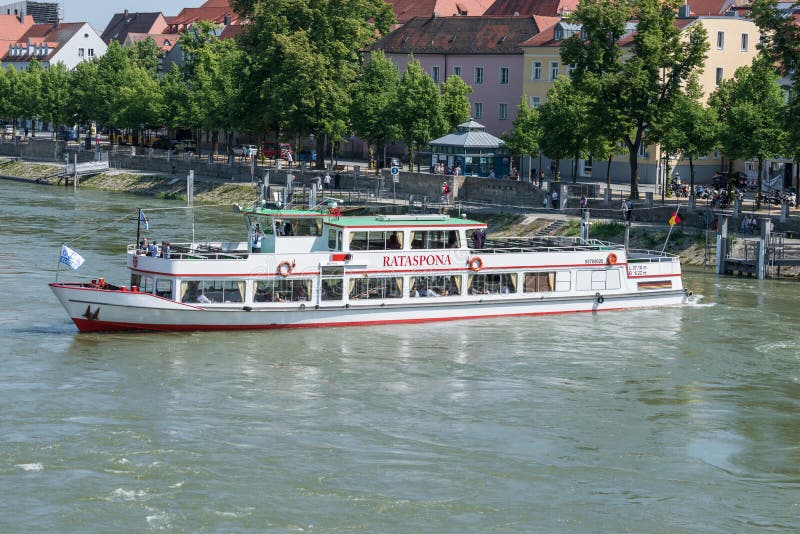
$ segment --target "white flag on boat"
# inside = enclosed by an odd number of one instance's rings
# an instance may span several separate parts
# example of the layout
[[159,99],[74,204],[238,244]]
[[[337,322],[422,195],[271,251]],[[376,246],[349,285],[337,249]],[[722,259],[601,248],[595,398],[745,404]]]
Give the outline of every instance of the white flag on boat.
[[149,222],[146,217],[144,213],[144,211],[140,210],[139,213],[139,220],[144,226],[145,230],[149,230]]
[[85,262],[84,258],[79,254],[64,244],[62,244],[60,262],[65,264],[76,270]]

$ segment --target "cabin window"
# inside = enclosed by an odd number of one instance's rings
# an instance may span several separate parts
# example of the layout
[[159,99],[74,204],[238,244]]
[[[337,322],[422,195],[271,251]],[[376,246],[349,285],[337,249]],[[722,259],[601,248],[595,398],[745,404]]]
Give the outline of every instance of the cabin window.
[[516,293],[517,281],[517,275],[512,273],[492,273],[490,274],[470,274],[468,280],[469,294],[473,295],[492,294],[507,294]]
[[334,278],[322,279],[321,286],[320,300],[325,301],[341,301],[343,296],[343,278]]
[[532,272],[524,273],[524,282],[523,291],[527,293],[534,292],[540,293],[547,292],[561,292],[570,290],[570,273],[567,271],[558,271],[554,272]]
[[369,277],[367,278],[358,278],[350,279],[349,284],[349,297],[351,300],[358,299],[376,299],[401,298],[403,294],[403,277]]
[[244,301],[245,289],[245,282],[233,280],[200,280],[196,281],[183,281],[181,284],[181,301],[189,303],[240,303]]
[[462,280],[461,276],[418,276],[416,277],[411,277],[409,283],[410,290],[409,297],[428,297],[461,295],[461,290]]
[[166,298],[172,299],[173,289],[172,280],[166,279],[157,279],[155,287],[156,295]]
[[258,281],[254,282],[254,302],[302,302],[309,301],[312,296],[313,279],[285,279],[281,278]]
[[322,220],[318,218],[305,218],[303,219],[298,218],[285,220],[275,219],[275,227],[277,235],[307,237],[322,236]]
[[153,278],[148,276],[144,276],[139,274],[132,274],[130,283],[131,287],[136,286],[140,292],[149,293],[153,293]]
[[333,229],[329,229],[328,232],[328,248],[331,250],[338,250],[337,245],[337,231]]
[[446,231],[411,231],[411,249],[433,249],[456,248],[460,248],[460,242],[458,232],[454,230]]
[[350,250],[397,250],[402,249],[403,236],[402,232],[385,231],[377,232],[352,232],[350,236]]
[[576,290],[582,291],[593,290],[607,290],[620,288],[620,277],[618,269],[608,270],[591,270],[586,269],[582,270],[578,270],[576,274]]

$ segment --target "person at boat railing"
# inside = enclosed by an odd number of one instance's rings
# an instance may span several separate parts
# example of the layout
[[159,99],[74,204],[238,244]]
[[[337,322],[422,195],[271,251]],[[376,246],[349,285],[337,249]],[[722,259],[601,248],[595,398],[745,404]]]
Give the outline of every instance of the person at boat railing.
[[147,251],[147,256],[156,257],[158,256],[158,246],[155,241],[148,246]]
[[262,239],[264,235],[260,227],[259,223],[256,223],[254,227],[253,233],[252,244],[252,253],[260,253],[262,246]]
[[165,259],[170,259],[171,251],[170,243],[168,241],[164,240],[163,239],[161,246],[161,257]]
[[137,254],[142,255],[146,255],[148,252],[149,243],[146,237],[144,237],[140,242],[138,247]]

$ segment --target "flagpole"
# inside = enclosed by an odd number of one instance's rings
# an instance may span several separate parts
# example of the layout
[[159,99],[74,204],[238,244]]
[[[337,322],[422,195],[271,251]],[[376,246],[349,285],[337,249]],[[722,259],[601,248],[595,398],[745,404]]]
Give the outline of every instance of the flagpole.
[[[669,240],[671,235],[672,230],[674,226],[675,225],[671,224],[669,229],[668,234],[661,252],[662,254],[664,253]],[[673,216],[674,216],[676,220],[676,224],[677,224],[678,212],[679,212],[680,204],[676,199],[676,210]]]
[[140,208],[136,208],[138,209],[137,222],[137,232],[136,239],[135,243],[137,248],[139,246],[140,238],[140,232],[142,213],[142,209]]
[[[59,272],[60,274],[61,256],[61,248],[59,251],[59,260],[57,266],[56,274],[56,278],[55,282],[58,282]],[[65,242],[62,242],[62,248],[65,244]]]

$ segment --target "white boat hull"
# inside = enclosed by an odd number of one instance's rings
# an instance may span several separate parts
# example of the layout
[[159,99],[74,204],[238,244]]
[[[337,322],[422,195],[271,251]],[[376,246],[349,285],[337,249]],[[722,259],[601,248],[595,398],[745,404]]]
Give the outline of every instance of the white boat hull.
[[52,283],[51,288],[81,332],[106,331],[137,331],[254,330],[258,329],[354,326],[399,323],[409,323],[584,312],[597,312],[686,304],[688,293],[683,290],[663,290],[576,296],[547,296],[507,295],[491,298],[476,296],[405,299],[401,302],[383,303],[366,302],[320,306],[292,303],[254,307],[238,305],[206,306],[180,303],[150,294],[127,291],[100,289],[81,284]]

